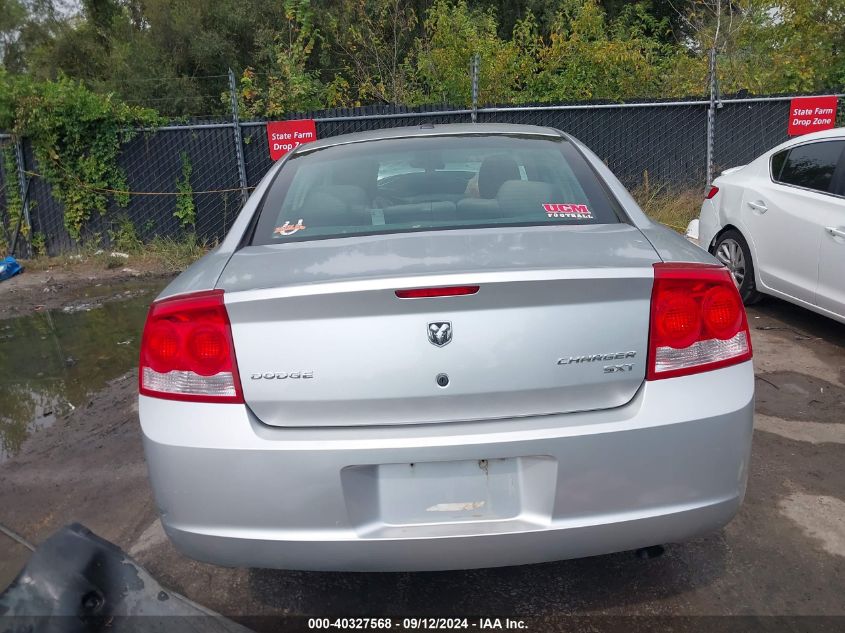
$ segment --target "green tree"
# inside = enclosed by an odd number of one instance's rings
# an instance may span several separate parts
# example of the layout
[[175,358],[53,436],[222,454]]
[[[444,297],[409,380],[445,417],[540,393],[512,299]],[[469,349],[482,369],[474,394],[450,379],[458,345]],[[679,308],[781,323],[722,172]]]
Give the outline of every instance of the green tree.
[[241,108],[246,116],[259,116],[280,117],[291,111],[321,108],[324,104],[324,88],[315,71],[309,69],[309,65],[319,33],[315,25],[309,0],[285,0],[285,27],[275,35],[273,47],[273,63],[267,75],[263,77],[250,68],[246,69],[242,77],[239,96]]
[[842,90],[845,79],[845,0],[702,0],[690,8],[685,17],[686,41],[670,64],[664,87],[664,95],[700,94],[706,90],[708,73],[707,53],[712,47],[717,53],[717,76],[721,92],[729,94],[743,89],[756,94],[821,90]]
[[324,16],[326,35],[323,41],[323,53],[338,62],[330,82],[334,91],[329,100],[331,105],[347,105],[374,102],[397,104],[408,103],[412,98],[413,70],[407,62],[407,55],[412,46],[417,32],[418,16],[412,5],[402,0],[350,0]]
[[0,59],[6,64],[16,53],[15,48],[18,40],[19,30],[25,21],[27,16],[27,11],[26,7],[21,0],[0,0]]
[[87,86],[99,92],[115,94],[123,100],[155,108],[168,115],[200,115],[221,114],[229,110],[218,98],[227,85],[226,73],[230,67],[239,71],[250,66],[265,66],[275,59],[274,42],[285,15],[285,8],[279,3],[256,0],[86,0],[78,17],[64,22],[53,40],[34,55],[32,61],[33,72],[40,78],[55,78],[61,73],[84,81]]
[[845,0],[784,0],[773,4],[767,9],[772,18],[767,30],[769,34],[767,45],[768,51],[761,51],[755,60],[755,72],[763,71],[765,85],[754,86],[755,91],[787,92],[791,91],[842,90],[845,85]]
[[533,98],[539,101],[594,99],[622,100],[635,96],[658,96],[660,91],[662,62],[670,49],[660,39],[669,29],[668,21],[654,19],[642,4],[631,5],[621,12],[614,21],[608,22],[605,13],[595,0],[564,0],[554,22],[548,44],[538,50],[538,71],[530,83],[529,90]]
[[[556,0],[470,0],[469,4],[471,8],[494,9],[498,19],[500,36],[504,39],[509,37],[519,22],[523,20],[530,14],[536,18],[540,35],[547,39],[550,33],[561,4]],[[600,0],[599,4],[606,14],[609,21],[613,21],[632,4],[647,4],[649,14],[659,21],[665,19],[670,23],[672,30],[664,35],[664,43],[670,44],[674,42],[673,31],[682,32],[683,20],[679,11],[685,12],[696,0],[655,0],[651,2],[632,2],[628,0]]]
[[0,0],[0,55],[7,72],[54,80],[62,75],[82,81],[87,88],[129,103],[151,107],[168,116],[227,114],[227,70],[232,67],[240,76],[240,99],[246,116],[282,116],[292,111],[374,103],[470,103],[469,63],[476,52],[481,56],[480,96],[481,103],[514,103],[579,99],[630,99],[635,97],[701,95],[708,90],[708,51],[714,47],[718,54],[718,78],[724,94],[743,89],[756,93],[842,89],[845,76],[845,0],[463,0],[278,0],[80,0],[76,14],[56,12],[52,0]]
[[37,50],[52,40],[60,23],[52,0],[0,0],[0,63],[7,71],[17,74],[27,72],[30,60]]
[[505,41],[498,37],[495,13],[492,9],[470,9],[466,1],[436,0],[425,21],[425,35],[417,40],[414,51],[418,101],[463,104],[471,104],[471,82],[469,70],[473,55],[478,54],[480,58],[479,101],[484,104],[503,103],[517,100],[520,83],[532,72],[532,59],[520,53],[520,49],[513,40]]

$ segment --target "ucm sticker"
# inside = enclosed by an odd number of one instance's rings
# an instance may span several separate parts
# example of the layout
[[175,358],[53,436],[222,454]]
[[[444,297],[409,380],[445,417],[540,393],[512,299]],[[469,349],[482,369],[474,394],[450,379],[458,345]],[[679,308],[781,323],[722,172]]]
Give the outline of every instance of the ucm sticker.
[[571,203],[545,203],[542,205],[546,213],[548,218],[592,219],[593,216],[587,205]]

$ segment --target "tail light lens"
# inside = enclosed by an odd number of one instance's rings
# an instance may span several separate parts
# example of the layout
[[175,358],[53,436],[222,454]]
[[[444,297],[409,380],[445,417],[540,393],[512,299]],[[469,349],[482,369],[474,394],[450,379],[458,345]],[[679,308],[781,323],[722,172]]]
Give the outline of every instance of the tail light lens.
[[139,387],[140,394],[161,398],[190,401],[228,403],[244,403],[235,356],[230,324],[223,300],[223,290],[214,290],[170,298],[151,304],[141,341]]
[[712,186],[708,192],[706,196],[706,199],[711,199],[719,192],[719,188],[715,186]]
[[654,380],[691,374],[736,364],[752,358],[750,335],[745,310],[735,284],[728,270],[721,266],[705,264],[675,264],[659,263],[654,265],[655,278],[652,294],[647,379]]

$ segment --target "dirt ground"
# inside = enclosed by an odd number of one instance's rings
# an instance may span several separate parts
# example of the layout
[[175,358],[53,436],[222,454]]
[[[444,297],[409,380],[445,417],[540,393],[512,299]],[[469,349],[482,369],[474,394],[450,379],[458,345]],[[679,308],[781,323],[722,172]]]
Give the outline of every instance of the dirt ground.
[[[773,299],[749,310],[755,356],[758,394],[750,479],[746,499],[737,518],[721,531],[688,543],[669,545],[664,556],[644,562],[627,553],[538,565],[457,572],[378,574],[316,573],[222,568],[189,560],[174,550],[160,527],[148,484],[137,416],[135,371],[120,376],[50,428],[32,433],[18,454],[0,465],[0,521],[36,544],[61,526],[76,520],[127,551],[167,587],[221,613],[236,617],[265,614],[297,614],[326,616],[431,615],[547,616],[576,614],[687,615],[845,615],[845,326]],[[0,301],[8,315],[10,296],[21,310],[31,310],[37,299],[68,301],[86,279],[54,280],[60,291],[39,294],[39,284],[24,277],[16,290],[2,289]],[[0,587],[10,582],[29,555],[27,550],[0,534]]]
[[40,310],[61,308],[73,302],[93,297],[104,300],[108,295],[115,296],[114,287],[124,282],[142,279],[153,281],[170,279],[180,271],[168,271],[153,266],[143,269],[128,267],[119,267],[112,269],[106,269],[101,265],[75,265],[71,266],[56,266],[41,270],[27,271],[0,283],[0,319],[23,315]]

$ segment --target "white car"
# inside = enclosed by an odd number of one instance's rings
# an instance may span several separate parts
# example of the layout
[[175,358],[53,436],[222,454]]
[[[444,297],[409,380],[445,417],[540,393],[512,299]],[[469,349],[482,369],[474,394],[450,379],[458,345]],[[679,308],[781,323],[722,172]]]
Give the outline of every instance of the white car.
[[747,165],[726,170],[715,180],[702,206],[699,221],[691,223],[687,235],[725,264],[731,270],[745,304],[754,303],[764,294],[778,297],[845,323],[845,127],[797,137],[776,147]]

